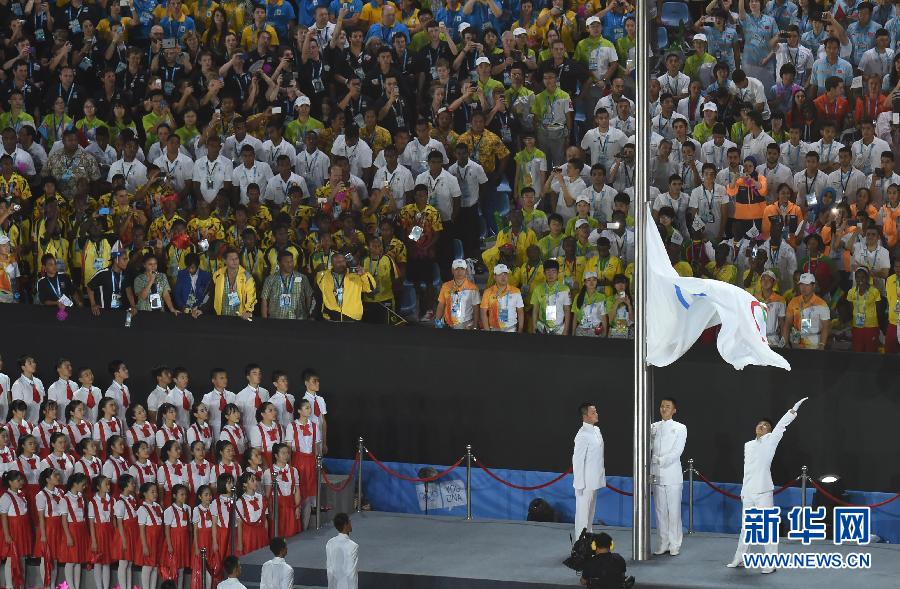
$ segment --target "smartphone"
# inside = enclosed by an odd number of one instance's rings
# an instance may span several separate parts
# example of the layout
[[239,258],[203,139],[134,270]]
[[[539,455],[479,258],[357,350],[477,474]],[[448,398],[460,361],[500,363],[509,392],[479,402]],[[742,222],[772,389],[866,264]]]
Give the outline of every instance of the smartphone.
[[900,125],[900,113],[896,112],[892,114],[892,124],[896,125]]
[[129,7],[129,3],[128,0],[120,0],[119,5],[121,7],[126,8],[124,7]]
[[272,114],[281,114],[282,112],[282,111],[281,107],[272,107]]
[[106,216],[110,214],[110,210],[108,207],[104,207],[99,209],[98,214],[101,216]]
[[620,223],[618,222],[609,222],[611,223],[607,223],[606,227],[607,229],[616,230],[620,228]]
[[163,49],[171,49],[176,47],[176,39],[172,38],[165,38],[164,40],[163,38],[161,45]]

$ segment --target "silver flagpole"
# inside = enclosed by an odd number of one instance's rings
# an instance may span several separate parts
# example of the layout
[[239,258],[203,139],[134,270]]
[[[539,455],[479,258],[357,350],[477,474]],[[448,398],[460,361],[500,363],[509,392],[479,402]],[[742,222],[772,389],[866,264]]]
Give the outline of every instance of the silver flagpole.
[[648,198],[650,156],[649,151],[650,125],[648,91],[651,37],[650,5],[649,1],[636,2],[636,45],[635,49],[636,125],[635,206],[635,259],[634,288],[636,303],[635,332],[634,388],[633,523],[633,559],[637,561],[650,560],[650,497],[649,464],[650,384],[648,367],[646,363],[646,303],[647,281],[646,236],[645,230]]

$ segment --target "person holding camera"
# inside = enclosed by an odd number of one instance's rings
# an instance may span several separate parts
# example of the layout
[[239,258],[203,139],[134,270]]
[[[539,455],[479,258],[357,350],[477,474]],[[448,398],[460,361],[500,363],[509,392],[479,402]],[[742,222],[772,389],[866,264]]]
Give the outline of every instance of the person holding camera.
[[358,266],[351,254],[344,256],[335,254],[332,258],[332,268],[319,271],[316,277],[316,283],[322,294],[322,316],[326,321],[339,322],[353,322],[362,320],[363,310],[362,294],[371,292],[375,287],[375,279],[362,266]]
[[166,274],[157,272],[158,264],[155,254],[151,253],[144,256],[143,265],[144,272],[136,277],[132,287],[128,289],[128,297],[133,311],[162,311],[167,309],[176,316],[181,312],[173,305],[169,280]]
[[633,577],[626,578],[625,574],[627,569],[626,562],[622,556],[613,552],[614,543],[611,537],[606,533],[601,533],[594,536],[592,543],[593,554],[585,563],[580,580],[580,584],[591,589],[622,589],[626,587],[631,587],[634,583]]

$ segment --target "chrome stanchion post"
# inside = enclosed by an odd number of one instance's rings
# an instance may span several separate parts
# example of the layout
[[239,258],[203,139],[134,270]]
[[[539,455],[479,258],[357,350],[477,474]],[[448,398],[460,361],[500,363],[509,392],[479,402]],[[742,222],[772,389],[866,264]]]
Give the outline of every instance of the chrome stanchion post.
[[694,459],[690,458],[688,462],[689,465],[688,470],[689,492],[689,512],[688,533],[689,535],[694,533],[694,472],[695,474],[694,465]]
[[471,481],[472,469],[472,446],[467,443],[466,450],[466,520],[472,520],[472,506],[471,502],[472,496],[472,485]]
[[207,548],[200,548],[201,570],[201,582],[200,589],[207,589],[206,585],[207,567]]
[[322,462],[322,456],[316,456],[316,494],[315,498],[316,506],[316,530],[320,530],[320,524],[321,510],[320,506],[321,498],[321,484]]
[[272,483],[272,495],[273,531],[273,536],[279,536],[279,501],[280,491],[278,486],[279,484],[273,470],[272,475],[273,480]]
[[808,473],[808,469],[806,465],[803,465],[801,471],[801,486],[801,503],[802,507],[807,507],[807,489]]
[[363,455],[365,450],[363,437],[359,437],[358,442],[359,459],[357,477],[357,505],[356,512],[359,513],[362,511],[363,492],[362,478],[363,474],[363,463],[364,457]]

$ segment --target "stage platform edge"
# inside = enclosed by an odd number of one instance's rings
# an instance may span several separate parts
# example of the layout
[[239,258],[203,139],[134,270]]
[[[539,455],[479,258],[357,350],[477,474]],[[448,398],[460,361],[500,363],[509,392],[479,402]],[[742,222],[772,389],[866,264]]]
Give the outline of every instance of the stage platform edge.
[[[359,589],[553,589],[578,586],[577,574],[560,564],[568,553],[571,524],[540,523],[517,521],[432,517],[376,512],[350,514],[353,526],[352,538],[360,544]],[[602,528],[613,536],[616,550],[628,561],[629,573],[637,578],[637,587],[651,589],[798,588],[835,589],[856,586],[868,589],[896,589],[900,575],[900,546],[883,544],[855,547],[818,543],[805,547],[798,543],[781,541],[780,552],[862,552],[872,554],[872,567],[868,570],[782,570],[768,576],[748,570],[726,568],[724,564],[732,559],[736,545],[736,535],[699,533],[685,536],[680,556],[653,556],[649,562],[635,563],[631,562],[631,530],[624,528]],[[295,567],[295,584],[326,587],[325,543],[337,532],[329,525],[320,530],[302,533],[289,540],[287,562]],[[262,564],[272,556],[265,548],[242,558],[242,580],[250,584],[258,583]]]

